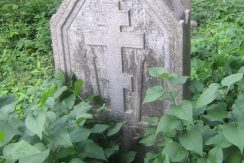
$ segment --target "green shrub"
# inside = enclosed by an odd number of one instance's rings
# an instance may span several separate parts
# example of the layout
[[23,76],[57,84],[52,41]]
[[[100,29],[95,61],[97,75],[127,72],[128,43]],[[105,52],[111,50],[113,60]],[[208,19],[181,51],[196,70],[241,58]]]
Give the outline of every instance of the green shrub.
[[244,26],[243,14],[244,16],[244,9],[243,11],[244,5],[243,0],[192,0],[192,8],[193,12],[192,13],[193,19],[197,21],[200,26],[204,26],[210,22],[231,22],[236,23],[240,26]]
[[16,162],[17,160],[21,163],[64,162],[74,163],[75,162],[108,162],[115,159],[119,159],[121,155],[128,159],[128,163],[134,160],[135,152],[124,152],[119,149],[120,140],[116,133],[119,133],[123,123],[119,123],[106,120],[105,121],[98,118],[98,114],[107,108],[105,104],[101,105],[97,102],[98,97],[90,97],[85,99],[79,95],[81,91],[84,83],[80,80],[73,82],[72,81],[65,84],[64,75],[60,72],[56,72],[56,80],[43,82],[42,87],[31,88],[28,92],[27,96],[21,101],[14,101],[12,96],[0,98],[0,154],[2,159],[9,162]]
[[53,72],[52,63],[51,40],[49,26],[49,19],[58,6],[61,1],[59,0],[8,0],[8,3],[4,0],[0,0],[0,71],[0,95],[5,95],[11,93],[16,95],[20,98],[22,98],[26,92],[28,88],[39,85],[44,80],[51,77]]
[[[244,104],[244,77],[243,66],[238,73],[227,76],[221,82],[221,84],[215,83],[210,84],[207,88],[202,89],[202,85],[198,83],[193,83],[192,88],[200,89],[201,94],[196,94],[191,101],[177,101],[173,91],[169,89],[169,92],[163,91],[164,86],[162,85],[154,86],[148,89],[144,102],[152,102],[158,100],[169,100],[172,104],[169,110],[159,119],[155,117],[150,119],[150,125],[155,127],[147,131],[144,138],[139,142],[147,146],[155,145],[157,152],[148,152],[145,158],[145,163],[156,162],[162,162],[167,163],[171,162],[190,163],[222,163],[223,161],[229,163],[235,163],[243,161],[244,137],[243,139],[244,129],[244,112],[243,108]],[[167,73],[164,68],[154,68],[149,71],[151,76],[159,79],[164,80],[164,85],[169,88],[186,82],[186,77],[181,77]],[[233,96],[233,91],[236,94]]]
[[193,0],[192,3],[193,13],[193,18],[198,22],[199,26],[193,31],[192,38],[192,78],[200,81],[207,85],[213,82],[219,82],[226,76],[237,72],[244,63],[244,23],[243,19],[244,15],[244,5],[243,0],[219,0],[221,1],[213,0]]

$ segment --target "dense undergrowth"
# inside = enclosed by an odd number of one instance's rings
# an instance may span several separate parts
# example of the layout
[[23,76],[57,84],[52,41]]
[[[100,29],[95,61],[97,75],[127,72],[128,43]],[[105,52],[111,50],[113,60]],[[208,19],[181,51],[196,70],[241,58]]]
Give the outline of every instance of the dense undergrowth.
[[[121,142],[121,138],[118,134],[123,124],[107,120],[102,120],[98,118],[98,114],[104,111],[106,108],[103,101],[98,99],[96,96],[83,97],[79,96],[84,84],[83,80],[65,80],[64,74],[60,71],[57,71],[53,80],[47,80],[38,87],[30,89],[27,94],[28,98],[24,98],[21,104],[11,96],[0,97],[0,146],[1,156],[0,163],[4,162],[13,163],[17,161],[21,163],[56,163],[65,162],[69,163],[116,162],[116,160],[122,160],[123,163],[129,163],[134,159],[135,155],[134,151],[126,152],[120,149]],[[24,110],[20,109],[24,106]]]
[[[64,77],[56,76],[56,80],[51,80],[53,72],[52,57],[49,24],[49,19],[56,9],[61,0],[9,0],[7,4],[4,0],[0,0],[0,95],[14,94],[18,99],[13,101],[12,97],[0,99],[0,127],[0,148],[2,157],[11,161],[18,160],[23,163],[39,155],[39,163],[46,159],[50,162],[84,162],[94,161],[106,162],[121,152],[119,148],[120,143],[112,137],[118,132],[122,125],[121,123],[104,122],[96,119],[96,113],[97,104],[93,104],[96,97],[91,97],[84,99],[77,94],[82,86],[82,80],[75,83],[56,83]],[[224,161],[228,163],[243,162],[243,154],[244,140],[242,136],[244,132],[244,114],[243,110],[244,92],[244,81],[243,77],[244,69],[244,0],[192,0],[193,17],[198,23],[198,27],[192,32],[192,71],[191,80],[189,88],[193,95],[191,100],[179,102],[175,100],[177,92],[164,92],[164,86],[160,84],[149,89],[143,103],[152,102],[156,100],[166,100],[172,103],[170,111],[160,118],[152,117],[150,121],[152,128],[146,132],[145,136],[140,143],[149,146],[154,145],[158,152],[148,152],[145,158],[145,162],[162,163],[176,162],[189,163],[220,163]],[[173,85],[183,84],[188,78],[169,73],[163,68],[155,68],[149,70],[151,76],[163,80],[167,83]],[[122,153],[123,163],[131,162],[135,156],[134,152]],[[81,134],[85,134],[85,139],[77,141],[76,134]],[[67,127],[63,128],[59,125],[69,124],[71,128]],[[61,106],[65,107],[61,110],[54,110]],[[19,155],[18,150],[25,153],[25,155]],[[86,112],[74,113],[80,109]],[[54,136],[60,131],[61,137]],[[78,149],[84,153],[77,153]],[[52,133],[55,128],[57,133]],[[75,128],[75,133],[70,130]],[[68,154],[61,158],[64,153]],[[161,141],[163,136],[165,141]]]
[[193,19],[197,21],[199,26],[194,31],[192,35],[192,78],[199,80],[205,84],[208,84],[212,82],[219,82],[227,75],[237,72],[242,65],[244,65],[244,0],[223,0],[219,1],[215,0],[211,1],[209,0],[193,0],[192,2],[193,12]]
[[53,69],[52,66],[52,59],[51,42],[49,26],[49,20],[51,16],[55,11],[61,1],[59,0],[0,0],[0,66],[0,95],[14,94],[20,98],[24,97],[27,89],[33,86],[37,86],[41,84],[43,80],[51,77]]

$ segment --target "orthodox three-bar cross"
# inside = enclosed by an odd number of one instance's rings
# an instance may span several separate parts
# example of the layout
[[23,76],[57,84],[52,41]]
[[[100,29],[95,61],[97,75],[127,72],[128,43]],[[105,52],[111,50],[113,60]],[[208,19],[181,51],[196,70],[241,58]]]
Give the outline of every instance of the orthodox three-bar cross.
[[116,2],[112,0],[102,0],[103,5],[110,5],[114,6],[114,11],[108,11],[111,17],[106,25],[107,27],[107,31],[98,31],[94,33],[85,33],[85,43],[88,45],[95,45],[106,46],[107,51],[106,51],[108,58],[108,73],[109,89],[110,103],[112,111],[116,112],[125,113],[125,104],[124,89],[132,90],[132,77],[129,75],[123,72],[122,51],[122,47],[133,48],[144,48],[144,34],[140,33],[130,33],[121,31],[121,26],[130,26],[130,19],[128,10],[120,10],[120,2]]

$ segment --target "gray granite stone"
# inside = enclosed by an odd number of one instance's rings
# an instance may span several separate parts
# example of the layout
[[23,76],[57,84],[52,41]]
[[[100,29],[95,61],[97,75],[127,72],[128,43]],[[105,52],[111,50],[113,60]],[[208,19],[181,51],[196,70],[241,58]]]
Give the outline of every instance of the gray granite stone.
[[[148,87],[158,82],[148,75],[148,69],[152,67],[163,66],[173,73],[188,75],[190,74],[190,58],[189,54],[190,48],[190,3],[186,0],[64,0],[56,14],[52,16],[51,23],[53,49],[56,68],[60,68],[67,73],[73,72],[77,77],[85,80],[85,89],[84,94],[92,94],[99,95],[108,101],[109,107],[109,112],[104,116],[114,119],[125,121],[129,128],[137,127],[143,125],[148,116],[157,116],[162,115],[165,109],[167,109],[167,104],[163,104],[159,102],[142,105],[143,98]],[[181,98],[188,95],[183,87],[177,87]],[[133,136],[130,128],[124,132],[130,132],[129,140]],[[138,137],[135,132],[134,137]]]

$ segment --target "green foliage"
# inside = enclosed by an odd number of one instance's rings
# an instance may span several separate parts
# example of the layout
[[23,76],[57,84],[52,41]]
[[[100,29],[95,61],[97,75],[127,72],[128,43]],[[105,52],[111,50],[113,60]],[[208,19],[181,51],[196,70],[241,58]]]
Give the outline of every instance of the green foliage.
[[39,86],[44,79],[50,78],[53,71],[52,64],[51,44],[49,24],[49,20],[51,16],[55,11],[61,1],[62,0],[21,0],[23,1],[15,0],[0,0],[0,71],[0,95],[4,95],[12,93],[16,95],[20,98],[24,97],[27,90],[33,86]]
[[[99,119],[99,115],[104,109],[94,107],[103,104],[97,103],[91,98],[87,99],[80,96],[82,89],[83,81],[79,80],[72,82],[66,82],[62,73],[59,70],[56,75],[57,80],[46,81],[39,87],[29,89],[26,97],[20,101],[15,101],[13,97],[9,96],[0,98],[0,152],[1,158],[8,162],[32,163],[55,162],[112,162],[121,157],[128,163],[132,162],[135,157],[135,152],[126,152],[121,155],[118,154],[122,152],[119,148],[120,137],[118,135],[124,123],[118,123],[106,120],[106,121]],[[23,107],[23,117],[20,119],[17,115],[15,109],[18,106]],[[64,83],[75,83],[70,85]]]
[[200,95],[200,96],[196,102],[196,107],[199,108],[200,108],[208,104],[209,104],[215,100],[218,96],[218,89],[219,85],[215,83],[211,85]]
[[151,87],[147,90],[145,99],[144,99],[143,103],[152,102],[157,100],[161,97],[163,96],[163,87],[160,85],[155,86]]
[[[169,109],[160,119],[154,118],[154,122],[150,119],[149,124],[154,127],[146,132],[144,138],[139,142],[147,146],[153,146],[157,149],[155,153],[149,152],[145,158],[144,162],[156,162],[160,159],[160,162],[170,162],[191,163],[195,162],[212,163],[222,163],[223,161],[229,163],[243,161],[243,157],[244,141],[243,137],[244,133],[244,108],[244,89],[243,87],[244,73],[233,74],[226,77],[219,84],[213,83],[207,88],[201,89],[198,94],[195,95],[191,101],[177,101],[177,96],[171,96],[174,90],[168,89],[163,90],[159,87],[154,92],[156,97],[157,92],[162,92],[163,96],[156,99],[169,101],[171,105]],[[157,73],[153,73],[152,77],[161,77],[162,83],[169,88],[173,88],[177,83],[171,81],[172,76],[176,79],[180,79],[180,77],[167,73],[164,68],[157,68]],[[146,95],[144,101],[150,102],[151,97]],[[164,72],[164,77],[161,76],[160,72]],[[156,89],[154,86],[148,89],[150,93],[151,88]],[[172,98],[161,98],[164,96],[168,96]],[[232,96],[234,90],[236,95],[237,96]],[[224,157],[226,153],[229,157]]]
[[244,23],[243,19],[244,15],[244,5],[243,0],[222,0],[218,1],[214,0],[192,0],[193,15],[193,19],[197,21],[199,26],[193,31],[192,36],[192,78],[199,80],[205,84],[208,85],[213,82],[218,83],[226,76],[237,73],[239,69],[244,63]]
[[206,25],[206,22],[212,21],[219,22],[224,22],[222,21],[229,22],[234,22],[239,24],[240,25],[244,25],[243,15],[244,13],[243,9],[244,7],[243,0],[218,0],[220,1],[214,0],[193,0],[192,3],[193,13],[192,11],[193,17],[194,19],[198,21],[201,25]]

